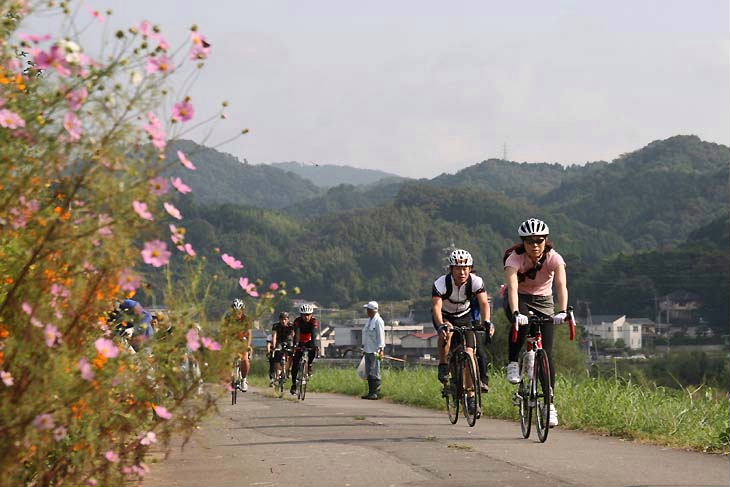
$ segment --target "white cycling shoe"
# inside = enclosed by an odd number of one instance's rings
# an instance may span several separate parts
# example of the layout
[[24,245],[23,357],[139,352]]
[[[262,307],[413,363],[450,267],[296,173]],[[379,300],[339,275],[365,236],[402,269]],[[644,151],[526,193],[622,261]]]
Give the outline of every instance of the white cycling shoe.
[[248,382],[247,378],[243,378],[242,383],[241,391],[243,392],[247,392],[248,390]]
[[515,384],[519,383],[520,381],[519,365],[518,362],[509,362],[507,369],[507,379],[510,383]]
[[549,417],[549,427],[554,427],[558,425],[559,424],[557,411],[554,405],[555,404],[550,404]]

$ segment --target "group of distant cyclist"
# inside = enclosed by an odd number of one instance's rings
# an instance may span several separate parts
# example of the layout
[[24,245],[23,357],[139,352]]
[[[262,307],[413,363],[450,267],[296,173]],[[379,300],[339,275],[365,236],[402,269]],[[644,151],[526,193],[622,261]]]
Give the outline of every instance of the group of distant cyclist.
[[[502,288],[502,298],[505,313],[515,329],[513,339],[509,340],[507,380],[515,385],[521,381],[518,357],[528,335],[529,314],[551,319],[542,326],[541,345],[547,355],[551,388],[555,387],[555,365],[552,352],[556,326],[568,319],[568,297],[565,262],[552,245],[548,224],[532,217],[518,226],[519,243],[505,250],[503,262],[506,283]],[[432,323],[438,335],[438,380],[447,385],[451,373],[449,366],[450,352],[460,346],[470,354],[478,372],[473,387],[488,393],[490,360],[487,348],[496,329],[492,323],[491,304],[483,280],[475,271],[473,256],[465,249],[454,249],[449,256],[449,272],[437,278],[432,286]],[[299,316],[292,321],[288,312],[281,312],[267,339],[267,352],[269,360],[269,374],[272,385],[277,378],[291,379],[290,393],[295,395],[299,366],[303,355],[307,354],[308,374],[312,374],[314,361],[318,353],[320,325],[311,303],[303,303],[299,309]],[[135,351],[146,341],[151,338],[165,318],[148,312],[135,300],[126,299],[110,315],[110,321],[125,323],[117,331],[126,336]],[[236,385],[243,392],[248,391],[248,376],[251,369],[252,329],[246,314],[246,303],[237,297],[223,318],[224,330],[234,330],[236,339],[240,342],[240,369],[241,383]],[[557,408],[550,402],[549,427],[558,425]],[[455,333],[456,328],[469,328],[471,334]],[[468,400],[466,407],[473,410],[480,406]],[[459,343],[463,336],[472,337],[469,343]],[[557,305],[553,297],[553,286],[557,294]]]

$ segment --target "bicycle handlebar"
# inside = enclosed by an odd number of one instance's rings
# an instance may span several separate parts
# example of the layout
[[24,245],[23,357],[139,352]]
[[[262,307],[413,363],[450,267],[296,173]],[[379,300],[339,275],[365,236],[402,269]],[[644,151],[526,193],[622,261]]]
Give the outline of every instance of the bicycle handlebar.
[[[570,341],[574,341],[576,337],[576,322],[574,314],[574,308],[570,305],[566,310],[567,318],[565,321],[569,324]],[[553,318],[546,316],[540,316],[529,310],[528,315],[528,324],[548,324],[553,322]],[[519,332],[519,326],[515,320],[512,331],[512,343],[517,343]]]

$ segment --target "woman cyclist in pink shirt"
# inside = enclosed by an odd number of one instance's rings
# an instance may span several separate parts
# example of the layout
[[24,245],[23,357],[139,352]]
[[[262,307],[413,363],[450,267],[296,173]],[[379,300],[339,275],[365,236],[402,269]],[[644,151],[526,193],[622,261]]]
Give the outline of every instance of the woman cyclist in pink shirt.
[[[549,238],[549,228],[543,221],[532,218],[522,222],[517,231],[523,241],[507,250],[504,259],[504,266],[507,283],[506,289],[505,310],[511,322],[520,325],[528,325],[528,311],[553,317],[553,326],[545,326],[542,330],[542,342],[548,358],[553,389],[555,382],[555,366],[552,357],[552,351],[554,339],[554,326],[565,321],[568,298],[567,284],[564,260],[553,248]],[[527,335],[527,326],[520,326],[517,342],[509,341],[509,361],[507,369],[507,378],[512,383],[519,383],[520,379],[519,374],[518,357]],[[552,403],[550,409],[550,426],[556,426],[558,422],[557,411]],[[553,283],[557,293],[557,307],[553,300]]]

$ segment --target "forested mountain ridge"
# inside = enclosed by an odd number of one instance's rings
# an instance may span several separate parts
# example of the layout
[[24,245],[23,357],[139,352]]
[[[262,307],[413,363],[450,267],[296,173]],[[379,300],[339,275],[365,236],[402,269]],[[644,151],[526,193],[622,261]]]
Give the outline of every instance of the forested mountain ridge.
[[393,181],[403,179],[407,179],[395,174],[379,170],[357,168],[350,166],[327,164],[308,164],[297,162],[281,162],[277,163],[270,163],[269,165],[298,175],[311,181],[320,188],[330,188],[344,184],[356,186],[372,184],[378,181],[385,180]]
[[728,205],[728,178],[730,167],[730,148],[702,141],[697,136],[676,136],[665,140],[656,141],[641,149],[620,157],[610,164],[587,165],[582,171],[574,171],[560,185],[537,201],[554,212],[561,213],[591,226],[614,232],[627,240],[635,249],[650,249],[663,244],[681,242],[695,229],[717,217]]
[[[245,261],[245,275],[267,279],[283,279],[304,289],[306,297],[327,304],[343,305],[375,298],[384,300],[428,297],[432,279],[443,271],[445,249],[452,244],[470,249],[491,293],[502,283],[502,252],[516,240],[516,226],[527,217],[540,217],[549,223],[556,246],[568,263],[572,300],[591,300],[594,313],[615,311],[651,317],[655,297],[679,289],[704,295],[715,319],[726,309],[727,276],[730,260],[717,243],[727,243],[727,173],[730,162],[727,147],[705,143],[694,137],[676,137],[650,144],[611,163],[594,163],[562,171],[562,183],[541,196],[514,197],[499,191],[485,190],[481,183],[452,186],[431,179],[359,186],[341,185],[280,210],[233,205],[205,205],[187,196],[181,203],[191,241],[201,254],[209,257],[214,270],[226,271],[213,249],[217,247]],[[631,190],[634,179],[650,186],[639,199]],[[547,164],[536,171],[558,174],[556,168]],[[233,286],[220,291],[222,296],[240,292]],[[515,174],[531,170],[520,166]],[[696,184],[702,180],[701,188],[684,186]],[[647,237],[637,243],[636,235]]]
[[283,208],[303,200],[318,196],[322,190],[308,180],[292,172],[288,172],[278,168],[266,165],[253,165],[242,162],[234,156],[209,148],[187,140],[180,140],[169,145],[167,152],[168,160],[177,161],[177,150],[183,151],[199,169],[195,171],[186,170],[181,164],[173,164],[169,172],[172,175],[179,176],[193,188],[196,199],[204,203],[213,204],[229,203],[270,208]]

